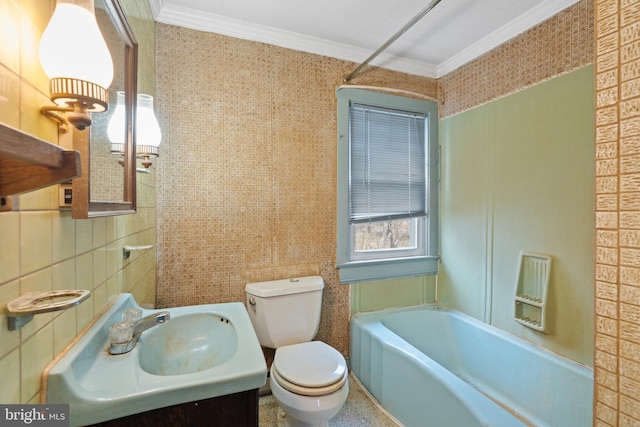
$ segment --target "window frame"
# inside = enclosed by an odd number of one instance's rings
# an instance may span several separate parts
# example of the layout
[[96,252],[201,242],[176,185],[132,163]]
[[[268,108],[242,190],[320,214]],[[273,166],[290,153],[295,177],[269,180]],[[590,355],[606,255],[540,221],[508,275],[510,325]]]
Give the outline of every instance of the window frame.
[[[340,271],[340,283],[355,283],[401,277],[438,274],[438,226],[439,168],[438,111],[436,101],[422,100],[361,89],[340,87],[336,91],[337,101],[338,159],[337,170],[337,267]],[[400,257],[370,257],[355,260],[351,257],[355,250],[352,246],[352,230],[350,218],[349,188],[350,182],[350,158],[349,113],[351,104],[360,104],[368,106],[425,114],[428,125],[428,133],[425,148],[428,161],[426,167],[427,178],[426,215],[422,229],[425,254]]]

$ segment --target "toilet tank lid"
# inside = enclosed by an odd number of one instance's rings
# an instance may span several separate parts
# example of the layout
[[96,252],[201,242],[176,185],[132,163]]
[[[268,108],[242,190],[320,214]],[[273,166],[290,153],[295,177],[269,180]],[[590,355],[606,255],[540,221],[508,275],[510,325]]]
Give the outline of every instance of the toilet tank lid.
[[245,288],[246,292],[252,295],[260,297],[270,297],[291,294],[314,291],[323,289],[324,282],[321,276],[308,276],[307,277],[303,277],[261,282],[248,283]]

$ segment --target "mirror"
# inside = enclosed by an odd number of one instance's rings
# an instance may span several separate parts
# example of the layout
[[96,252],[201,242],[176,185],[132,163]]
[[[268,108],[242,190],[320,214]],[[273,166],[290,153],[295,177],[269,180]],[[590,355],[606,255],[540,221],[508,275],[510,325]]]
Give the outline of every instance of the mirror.
[[[73,180],[72,218],[85,218],[135,213],[136,209],[136,171],[135,138],[133,122],[135,115],[135,101],[137,94],[137,65],[138,45],[119,0],[95,0],[95,13],[98,24],[111,53],[114,66],[114,80],[108,89],[109,105],[107,112],[91,114],[92,125],[84,131],[73,130],[73,143],[74,149],[81,152],[83,173],[81,178]],[[124,122],[121,139],[124,143],[113,146],[119,153],[112,154],[112,144],[107,133],[109,122],[115,111],[118,100],[118,92],[124,93]]]

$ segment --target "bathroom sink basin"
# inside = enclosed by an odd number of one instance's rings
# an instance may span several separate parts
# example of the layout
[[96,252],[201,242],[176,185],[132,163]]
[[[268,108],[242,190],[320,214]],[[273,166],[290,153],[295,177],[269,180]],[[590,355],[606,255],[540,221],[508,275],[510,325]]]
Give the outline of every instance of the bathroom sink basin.
[[232,322],[225,318],[212,313],[199,313],[181,316],[164,323],[145,332],[138,343],[139,351],[139,362],[141,369],[151,374],[158,375],[177,375],[188,374],[207,370],[224,363],[231,359],[237,350],[237,334]]
[[[109,354],[109,327],[122,319],[122,312],[130,308],[140,308],[131,294],[121,294],[111,306],[63,354],[58,356],[44,371],[43,403],[65,403],[70,405],[70,426],[93,424],[159,408],[257,389],[265,384],[267,369],[263,354],[245,307],[241,302],[170,308],[162,310],[170,313],[170,320],[143,332],[135,347],[128,353],[115,355]],[[156,313],[161,310],[142,310],[142,317]]]

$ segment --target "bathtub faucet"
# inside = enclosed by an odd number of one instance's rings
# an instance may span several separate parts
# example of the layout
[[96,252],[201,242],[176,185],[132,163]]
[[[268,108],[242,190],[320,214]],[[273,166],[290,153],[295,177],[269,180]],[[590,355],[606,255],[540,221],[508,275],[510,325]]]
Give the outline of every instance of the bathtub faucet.
[[170,319],[170,315],[168,311],[162,311],[147,316],[134,322],[133,325],[133,334],[130,339],[124,342],[114,342],[112,338],[111,341],[109,351],[110,354],[115,355],[127,353],[133,349],[137,343],[141,335],[144,331],[160,324],[164,323]]

